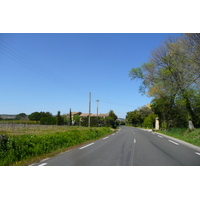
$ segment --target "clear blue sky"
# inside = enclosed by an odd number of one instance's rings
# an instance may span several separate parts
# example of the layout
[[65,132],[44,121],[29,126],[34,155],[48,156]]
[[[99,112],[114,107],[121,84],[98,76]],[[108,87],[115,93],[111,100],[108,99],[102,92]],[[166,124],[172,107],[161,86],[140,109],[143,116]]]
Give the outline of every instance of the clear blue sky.
[[[99,113],[107,113],[112,109],[120,117],[125,118],[127,112],[132,111],[148,103],[150,103],[151,99],[139,93],[138,90],[140,83],[139,81],[131,81],[128,76],[131,68],[141,66],[142,62],[147,62],[150,55],[151,50],[159,46],[159,44],[171,34],[160,34],[146,33],[142,34],[136,33],[120,34],[114,33],[106,34],[88,33],[80,34],[82,33],[73,34],[69,33],[55,34],[24,34],[20,33],[16,34],[6,34],[0,34],[0,78],[1,82],[0,87],[1,96],[0,101],[0,114],[17,114],[23,112],[27,114],[37,111],[48,111],[54,114],[61,110],[61,114],[68,113],[70,108],[74,111],[88,112],[88,96],[90,91],[92,95],[92,107],[91,112],[96,114],[96,100],[99,100]],[[176,36],[181,34],[172,34]]]

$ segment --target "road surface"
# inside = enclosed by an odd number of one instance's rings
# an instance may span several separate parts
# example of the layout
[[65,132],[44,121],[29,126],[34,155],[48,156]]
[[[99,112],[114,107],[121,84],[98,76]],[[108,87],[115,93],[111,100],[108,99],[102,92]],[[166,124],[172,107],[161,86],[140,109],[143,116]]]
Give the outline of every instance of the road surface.
[[180,141],[161,134],[150,131],[130,127],[126,127],[122,126],[119,131],[106,137],[100,139],[91,143],[75,148],[51,158],[42,161],[38,163],[32,164],[32,166],[200,166],[200,148]]

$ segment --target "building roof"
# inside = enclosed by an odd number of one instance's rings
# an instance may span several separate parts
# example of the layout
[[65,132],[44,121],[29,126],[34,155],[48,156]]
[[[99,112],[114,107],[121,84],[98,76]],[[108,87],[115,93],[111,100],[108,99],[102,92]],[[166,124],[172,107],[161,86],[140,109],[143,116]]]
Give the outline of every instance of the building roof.
[[81,112],[71,112],[72,115],[79,114],[80,116]]
[[[75,112],[71,112],[72,114],[72,116],[76,114],[79,114],[81,118],[82,117],[86,117],[89,116],[89,113]],[[101,113],[99,114],[98,115],[99,117],[106,117],[110,115],[107,113]],[[98,116],[96,115],[98,114],[92,114],[91,112],[90,116]],[[67,114],[68,116],[70,115],[68,114]]]
[[80,117],[85,117],[89,116],[89,113],[81,113]]
[[103,113],[101,114],[101,113],[97,115],[101,117],[106,117],[110,115],[107,113]]
[[[103,113],[101,114],[102,113],[98,114],[99,117],[106,117],[110,115],[107,113]],[[98,115],[96,114],[91,114],[91,116],[96,116]]]

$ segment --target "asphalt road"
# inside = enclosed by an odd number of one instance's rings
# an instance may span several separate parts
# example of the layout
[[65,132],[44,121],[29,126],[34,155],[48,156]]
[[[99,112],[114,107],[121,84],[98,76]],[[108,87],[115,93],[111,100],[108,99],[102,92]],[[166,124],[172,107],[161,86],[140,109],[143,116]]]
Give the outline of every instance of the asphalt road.
[[176,139],[171,138],[167,136],[153,132],[135,128],[129,127],[122,127],[119,131],[106,137],[80,147],[72,149],[66,152],[53,157],[34,164],[31,166],[200,166],[200,148],[188,144]]

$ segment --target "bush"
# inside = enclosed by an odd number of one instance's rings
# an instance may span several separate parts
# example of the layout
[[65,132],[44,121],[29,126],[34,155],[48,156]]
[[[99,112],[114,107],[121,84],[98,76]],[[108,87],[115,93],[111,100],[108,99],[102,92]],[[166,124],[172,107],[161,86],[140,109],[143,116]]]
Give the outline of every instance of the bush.
[[154,126],[155,122],[155,118],[158,116],[154,114],[151,114],[146,117],[145,118],[143,124],[144,127],[151,128],[153,129],[155,125]]
[[51,116],[47,117],[42,117],[40,120],[40,124],[45,125],[56,125],[56,118]]

